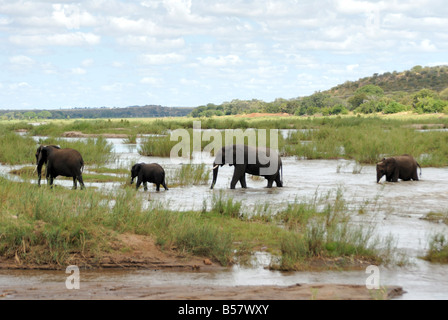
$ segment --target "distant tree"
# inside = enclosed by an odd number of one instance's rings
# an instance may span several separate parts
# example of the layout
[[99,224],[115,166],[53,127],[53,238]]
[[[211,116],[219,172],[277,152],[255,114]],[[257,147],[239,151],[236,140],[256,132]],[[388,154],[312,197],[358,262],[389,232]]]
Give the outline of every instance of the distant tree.
[[23,115],[25,118],[29,120],[34,119],[37,117],[36,113],[32,111],[27,111],[29,112],[25,112]]
[[444,101],[439,99],[435,99],[431,97],[427,97],[423,98],[420,98],[418,102],[415,107],[416,111],[419,113],[439,113],[443,112],[448,105],[448,101]]
[[44,119],[49,119],[53,116],[52,115],[49,111],[42,111],[36,115],[39,116],[37,117]]
[[416,66],[411,69],[412,72],[417,73],[421,73],[423,71],[423,67],[419,65]]
[[356,90],[355,95],[360,94],[365,94],[368,96],[380,97],[384,96],[384,91],[381,87],[374,85],[366,85]]
[[448,88],[444,89],[446,90],[441,91],[439,95],[440,99],[444,100],[448,100]]
[[429,89],[423,89],[413,95],[413,103],[414,107],[416,107],[420,100],[427,98],[438,99],[439,99],[438,93],[434,91]]
[[348,102],[351,106],[350,110],[355,110],[368,100],[368,97],[366,93],[358,93],[348,99]]
[[407,110],[408,108],[408,107],[399,103],[395,101],[391,101],[384,109],[383,107],[383,113],[388,114],[390,114],[402,112]]

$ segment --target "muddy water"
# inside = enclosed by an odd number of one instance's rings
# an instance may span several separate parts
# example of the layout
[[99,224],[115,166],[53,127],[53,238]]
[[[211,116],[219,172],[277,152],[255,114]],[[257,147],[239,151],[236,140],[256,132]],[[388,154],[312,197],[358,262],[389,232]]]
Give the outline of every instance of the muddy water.
[[[398,249],[408,257],[409,263],[406,267],[380,268],[381,285],[393,285],[402,286],[406,292],[402,299],[448,299],[448,266],[429,263],[417,258],[425,254],[430,236],[437,233],[448,235],[448,225],[421,220],[428,212],[448,212],[448,168],[424,168],[421,180],[417,182],[381,183],[377,185],[375,166],[360,167],[353,162],[342,160],[320,160],[312,161],[298,160],[292,157],[283,159],[284,170],[283,174],[284,188],[267,189],[265,180],[247,179],[248,189],[244,190],[237,185],[237,190],[229,190],[233,168],[228,166],[220,168],[218,180],[214,190],[209,190],[210,185],[179,187],[157,193],[151,187],[149,194],[139,190],[143,203],[149,205],[151,201],[162,201],[175,210],[199,210],[206,206],[210,207],[213,196],[221,193],[243,203],[243,211],[249,214],[259,211],[266,204],[272,213],[288,203],[305,199],[312,199],[316,194],[323,195],[340,189],[348,205],[353,211],[353,221],[363,225],[375,226],[376,233],[382,237],[393,236]],[[118,272],[84,272],[82,281],[93,281],[137,283],[147,283],[153,285],[193,284],[198,285],[290,285],[298,283],[335,283],[364,285],[369,274],[362,271],[338,272],[304,272],[284,273],[270,271],[264,268],[270,263],[270,256],[259,252],[254,258],[257,262],[251,267],[235,266],[226,271],[210,273],[198,272],[142,271]],[[135,162],[159,163],[169,172],[175,170],[179,165],[171,163],[170,159],[141,157],[137,152],[139,145],[124,145],[121,139],[111,139],[118,159],[110,166],[131,167]],[[65,273],[44,272],[0,271],[0,286],[15,283],[27,283],[36,287],[41,283],[56,281],[65,282]],[[196,153],[192,162],[211,164],[214,158]],[[118,187],[117,183],[93,184],[93,186],[106,190]],[[0,166],[0,174],[11,177],[7,173],[12,167]],[[71,181],[57,181],[57,184],[71,187]]]

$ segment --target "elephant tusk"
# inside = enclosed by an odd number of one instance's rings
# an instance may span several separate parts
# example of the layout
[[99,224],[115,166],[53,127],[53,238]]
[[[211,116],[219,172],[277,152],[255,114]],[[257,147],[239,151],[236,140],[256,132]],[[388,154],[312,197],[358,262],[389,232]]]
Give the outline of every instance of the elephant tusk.
[[33,174],[35,174],[37,170],[37,165],[34,169]]
[[220,166],[218,165],[217,165],[214,167],[213,168],[211,171],[212,171],[218,168]]

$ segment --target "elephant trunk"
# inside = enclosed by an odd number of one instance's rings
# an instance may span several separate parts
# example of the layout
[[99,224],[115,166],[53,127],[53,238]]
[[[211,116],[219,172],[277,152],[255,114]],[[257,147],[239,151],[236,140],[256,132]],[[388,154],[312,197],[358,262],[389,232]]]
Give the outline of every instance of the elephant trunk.
[[214,166],[213,169],[213,179],[211,187],[211,189],[213,189],[216,183],[219,169],[219,165],[215,165],[217,164],[215,163],[212,165]]
[[41,178],[43,163],[39,163],[36,167],[34,172],[37,171],[38,175],[38,186],[42,185],[41,184]]
[[384,174],[380,173],[382,172],[377,172],[377,183],[379,183]]

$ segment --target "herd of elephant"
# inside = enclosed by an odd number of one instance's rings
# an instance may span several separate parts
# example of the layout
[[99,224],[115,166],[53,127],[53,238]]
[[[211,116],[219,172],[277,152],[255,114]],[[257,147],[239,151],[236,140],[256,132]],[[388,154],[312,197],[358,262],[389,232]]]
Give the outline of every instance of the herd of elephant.
[[[242,145],[233,145],[224,147],[217,153],[213,166],[213,178],[211,189],[215,186],[217,180],[219,167],[227,164],[234,167],[234,172],[230,187],[234,189],[239,181],[242,188],[247,188],[245,174],[263,176],[268,182],[267,188],[272,188],[274,181],[277,187],[283,187],[283,168],[282,161],[277,152],[268,148],[263,148],[263,152],[258,148]],[[73,178],[73,188],[77,190],[77,182],[81,184],[81,189],[85,188],[82,176],[84,162],[80,153],[76,150],[68,148],[63,149],[58,146],[52,145],[48,146],[41,146],[37,149],[36,156],[38,179],[38,183],[40,187],[42,168],[46,164],[46,177],[48,184],[52,186],[55,178],[60,176]],[[411,155],[404,155],[395,157],[385,158],[376,165],[378,184],[384,175],[387,182],[396,182],[400,179],[406,181],[419,181],[418,166],[421,174],[421,167]],[[150,164],[140,163],[134,165],[131,170],[131,185],[137,177],[136,190],[143,184],[146,192],[148,188],[147,183],[154,183],[159,192],[161,186],[168,190],[165,180],[165,170],[158,164]],[[262,170],[271,166],[269,159],[275,159],[275,167],[268,170]],[[237,159],[236,155],[245,155]],[[233,156],[225,156],[231,153]],[[252,154],[257,156],[251,158]]]

